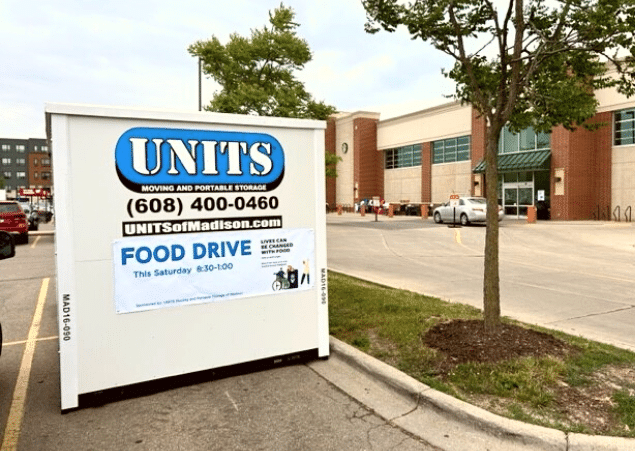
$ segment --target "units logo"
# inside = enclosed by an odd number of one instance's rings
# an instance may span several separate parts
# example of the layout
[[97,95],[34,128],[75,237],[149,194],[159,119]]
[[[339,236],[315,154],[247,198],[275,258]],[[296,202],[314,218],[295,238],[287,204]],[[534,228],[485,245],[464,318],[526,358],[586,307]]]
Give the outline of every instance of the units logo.
[[279,185],[284,175],[284,152],[279,142],[271,135],[259,133],[176,129],[138,127],[130,129],[119,138],[115,151],[115,164],[120,181],[129,189],[136,192],[144,192],[259,191],[271,191]]

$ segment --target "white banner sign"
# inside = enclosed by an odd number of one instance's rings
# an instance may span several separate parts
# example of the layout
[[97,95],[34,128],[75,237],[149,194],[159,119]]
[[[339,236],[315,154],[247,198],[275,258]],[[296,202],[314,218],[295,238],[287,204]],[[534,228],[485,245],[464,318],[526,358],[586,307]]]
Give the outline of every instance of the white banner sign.
[[126,313],[184,305],[206,303],[288,291],[307,290],[313,287],[315,241],[313,229],[277,229],[271,230],[224,232],[123,238],[113,242],[114,286],[116,313]]

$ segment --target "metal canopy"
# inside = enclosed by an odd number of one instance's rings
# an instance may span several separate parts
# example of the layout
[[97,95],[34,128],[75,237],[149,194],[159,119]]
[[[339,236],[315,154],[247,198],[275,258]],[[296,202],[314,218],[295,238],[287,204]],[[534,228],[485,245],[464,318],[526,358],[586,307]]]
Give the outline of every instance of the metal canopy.
[[[497,158],[498,172],[513,172],[539,170],[549,169],[549,161],[551,154],[551,150],[542,150],[540,151],[532,151],[508,154],[500,154]],[[484,173],[486,164],[484,159],[477,164],[473,171],[475,173]]]

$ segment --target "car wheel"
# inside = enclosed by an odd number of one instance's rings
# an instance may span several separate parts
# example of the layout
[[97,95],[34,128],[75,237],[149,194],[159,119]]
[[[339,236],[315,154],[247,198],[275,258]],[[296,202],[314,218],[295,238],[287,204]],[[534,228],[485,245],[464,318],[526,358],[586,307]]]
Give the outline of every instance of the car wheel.
[[464,212],[460,217],[460,221],[461,225],[466,226],[470,223],[468,218],[466,214]]
[[19,239],[18,241],[23,244],[28,244],[28,232],[27,232],[19,235]]
[[434,217],[434,222],[438,224],[442,223],[442,221],[441,216],[439,212],[435,212]]

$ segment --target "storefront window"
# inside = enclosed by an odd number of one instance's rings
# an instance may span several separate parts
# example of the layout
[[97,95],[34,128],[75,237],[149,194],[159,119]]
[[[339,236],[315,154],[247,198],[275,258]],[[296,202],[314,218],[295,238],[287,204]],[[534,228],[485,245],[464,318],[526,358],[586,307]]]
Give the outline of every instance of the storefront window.
[[470,140],[469,136],[462,136],[464,137],[452,138],[433,142],[433,164],[437,164],[464,161],[468,161],[470,158]]
[[512,133],[508,127],[504,127],[501,133],[499,151],[500,154],[523,152],[531,151],[544,150],[550,149],[550,133],[545,133],[537,132],[531,127],[521,131],[520,133]]
[[405,167],[420,166],[421,164],[421,145],[419,144],[406,146],[393,149],[389,149],[385,151],[385,169],[392,169]]
[[614,145],[630,145],[635,144],[635,109],[630,109],[628,110],[622,110],[615,113],[615,132]]

